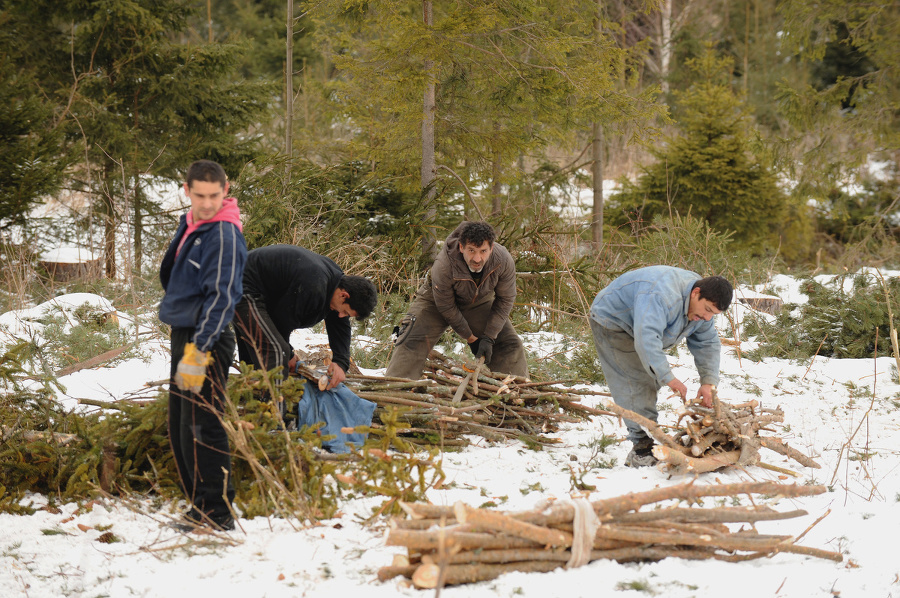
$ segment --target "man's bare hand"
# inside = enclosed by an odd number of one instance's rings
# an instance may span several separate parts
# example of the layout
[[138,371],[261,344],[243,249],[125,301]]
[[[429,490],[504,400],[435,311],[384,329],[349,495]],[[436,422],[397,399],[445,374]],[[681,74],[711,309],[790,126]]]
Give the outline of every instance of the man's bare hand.
[[681,398],[683,402],[686,401],[687,387],[679,379],[675,378],[667,384],[671,390],[678,394]]
[[712,407],[713,385],[709,384],[701,385],[698,391],[697,397],[701,399],[701,405],[708,408]]
[[346,376],[344,370],[334,362],[333,362],[328,366],[327,373],[330,379],[330,382],[326,389],[330,390],[334,388],[345,380]]

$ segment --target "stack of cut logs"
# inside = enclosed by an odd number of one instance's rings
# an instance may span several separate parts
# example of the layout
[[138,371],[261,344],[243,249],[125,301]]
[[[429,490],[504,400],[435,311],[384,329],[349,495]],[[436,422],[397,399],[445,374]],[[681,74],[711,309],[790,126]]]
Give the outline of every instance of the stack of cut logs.
[[[591,415],[612,415],[607,411],[590,408],[579,403],[583,396],[599,395],[610,396],[603,392],[562,388],[561,384],[575,384],[576,380],[535,381],[522,377],[490,372],[482,363],[472,364],[454,360],[432,351],[420,381],[349,373],[344,383],[358,395],[377,404],[372,427],[377,430],[382,427],[380,415],[388,407],[403,407],[401,419],[406,425],[399,433],[412,443],[428,443],[446,446],[463,446],[469,444],[464,435],[475,435],[494,441],[512,438],[539,445],[558,443],[559,439],[545,435],[557,431],[560,422],[577,422]],[[300,366],[300,374],[316,382],[319,375],[311,368]]]
[[[801,497],[825,493],[825,486],[782,485],[769,481],[720,485],[684,484],[595,501],[557,501],[536,510],[506,513],[469,507],[458,502],[453,508],[413,502],[402,505],[409,518],[393,520],[385,538],[388,546],[405,546],[408,554],[395,557],[394,564],[378,570],[380,582],[399,576],[409,577],[417,588],[431,588],[488,580],[510,571],[544,572],[565,566],[570,568],[600,559],[612,559],[619,562],[656,561],[669,557],[692,559],[713,559],[732,562],[763,558],[785,551],[841,562],[841,553],[796,545],[797,537],[762,534],[755,529],[756,522],[782,520],[807,515],[801,510],[779,512],[767,506],[682,507],[674,500],[696,505],[705,497],[733,497],[746,494],[756,506],[760,497]],[[728,524],[742,524],[733,532]]]
[[819,464],[799,451],[787,445],[782,439],[775,436],[761,436],[760,432],[774,432],[773,425],[783,422],[785,413],[779,408],[764,408],[755,400],[744,403],[731,405],[719,399],[714,392],[712,407],[703,407],[698,400],[690,402],[680,411],[673,435],[665,434],[662,426],[629,410],[619,407],[610,401],[605,407],[620,416],[640,424],[658,443],[653,449],[654,456],[662,462],[666,471],[675,475],[703,473],[730,466],[747,466],[756,465],[789,474],[794,472],[760,462],[759,449],[764,447],[796,461],[805,467],[820,468]]

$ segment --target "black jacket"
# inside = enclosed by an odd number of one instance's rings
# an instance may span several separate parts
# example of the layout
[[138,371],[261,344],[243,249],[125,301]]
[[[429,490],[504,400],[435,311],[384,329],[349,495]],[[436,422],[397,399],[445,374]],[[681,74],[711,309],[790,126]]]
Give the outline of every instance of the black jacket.
[[263,298],[267,311],[281,336],[288,341],[293,330],[311,327],[324,320],[334,361],[346,372],[349,366],[351,331],[350,318],[338,318],[338,313],[330,308],[330,301],[344,273],[331,259],[304,248],[291,245],[273,245],[252,250],[248,254],[243,277],[243,291],[245,295],[257,295]]

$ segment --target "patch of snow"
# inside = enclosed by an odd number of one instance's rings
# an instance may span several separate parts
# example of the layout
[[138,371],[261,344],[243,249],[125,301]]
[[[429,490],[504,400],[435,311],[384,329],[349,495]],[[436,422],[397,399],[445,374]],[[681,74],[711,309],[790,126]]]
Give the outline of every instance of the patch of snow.
[[[447,481],[443,489],[427,492],[434,504],[451,505],[460,500],[475,507],[491,502],[508,511],[531,509],[544,500],[584,496],[594,500],[688,482],[707,484],[758,481],[826,485],[828,493],[806,498],[759,497],[759,501],[782,511],[804,509],[808,516],[756,525],[758,532],[803,536],[802,545],[843,552],[841,564],[797,554],[778,554],[768,558],[737,563],[667,559],[659,562],[622,564],[604,559],[576,569],[531,574],[511,573],[489,582],[443,588],[444,598],[639,596],[628,585],[639,581],[649,588],[646,594],[678,598],[705,596],[818,598],[835,595],[843,598],[900,597],[900,566],[889,544],[892,532],[900,528],[900,391],[892,359],[848,360],[817,358],[802,363],[776,359],[751,362],[728,346],[723,346],[719,396],[732,403],[754,399],[785,410],[784,439],[822,464],[822,469],[808,469],[768,451],[762,454],[764,461],[792,472],[790,476],[755,467],[704,474],[695,478],[674,478],[654,468],[633,469],[622,466],[630,447],[627,441],[611,446],[601,458],[616,461],[609,468],[592,461],[592,443],[604,435],[624,438],[624,427],[613,418],[601,417],[561,426],[558,444],[533,452],[517,441],[494,443],[472,437],[472,446],[440,456]],[[240,519],[228,542],[179,533],[166,526],[183,504],[160,505],[150,500],[103,499],[90,505],[64,504],[57,513],[41,510],[31,516],[0,514],[0,585],[4,595],[37,598],[112,596],[172,597],[202,595],[287,597],[364,595],[368,598],[433,595],[404,586],[398,579],[379,583],[376,572],[406,550],[384,545],[385,521],[363,524],[383,497],[346,499],[338,516],[305,529],[276,518]],[[168,377],[168,344],[157,338],[144,343],[148,361],[132,360],[67,376],[65,402],[84,397],[114,400],[146,391],[143,383]],[[694,394],[700,383],[691,355],[681,346],[670,359],[675,373]],[[776,293],[787,303],[803,299],[799,283],[778,275],[761,293]],[[591,338],[571,339],[545,333],[527,336],[549,354],[575,342],[590,343]],[[327,344],[327,335],[297,331],[290,338],[296,348]],[[674,419],[680,401],[661,392],[660,420]],[[575,491],[572,473],[582,474],[582,481],[595,487],[593,491]],[[108,545],[99,541],[102,531],[112,532],[120,541]],[[733,319],[751,316],[747,307],[734,305]],[[28,497],[38,507],[49,503],[45,496]],[[583,405],[601,406],[600,398],[584,397]],[[721,331],[729,326],[721,316],[717,323]],[[368,374],[382,374],[382,369],[367,369]],[[578,385],[605,391],[604,386]],[[745,496],[733,500],[749,505]]]
[[39,258],[41,261],[61,263],[81,263],[95,260],[100,258],[92,250],[85,248],[70,246],[65,246],[43,252]]

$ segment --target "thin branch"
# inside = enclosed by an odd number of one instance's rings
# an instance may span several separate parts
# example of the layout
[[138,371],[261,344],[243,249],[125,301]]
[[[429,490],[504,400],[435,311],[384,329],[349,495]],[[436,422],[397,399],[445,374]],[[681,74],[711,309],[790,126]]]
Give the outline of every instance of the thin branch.
[[461,177],[454,171],[450,168],[442,164],[437,168],[446,170],[452,174],[459,182],[462,186],[467,196],[471,202],[478,214],[481,220],[485,220],[484,216],[474,199],[469,189]]

